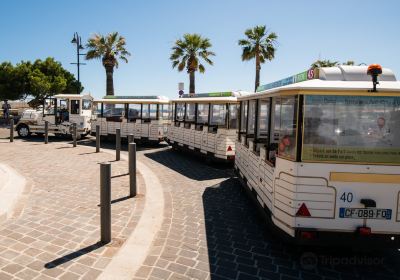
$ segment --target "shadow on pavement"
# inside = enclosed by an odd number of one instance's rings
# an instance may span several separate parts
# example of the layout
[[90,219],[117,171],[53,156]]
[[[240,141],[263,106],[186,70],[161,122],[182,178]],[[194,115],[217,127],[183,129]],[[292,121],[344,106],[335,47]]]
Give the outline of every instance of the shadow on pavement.
[[97,243],[91,245],[61,257],[54,260],[45,264],[44,266],[47,270],[48,269],[54,268],[65,263],[73,260],[91,252],[107,244],[105,244],[101,242],[97,242]]
[[205,161],[193,156],[192,154],[185,154],[181,152],[170,149],[165,149],[153,152],[145,153],[144,155],[149,158],[177,172],[178,173],[191,179],[200,181],[207,180],[231,177],[233,173],[233,171],[229,165],[218,163],[206,164]]
[[222,279],[400,279],[400,259],[399,254],[396,250],[364,253],[355,252],[350,249],[326,248],[302,248],[286,243],[278,237],[270,234],[265,222],[261,219],[257,210],[236,178],[231,178],[211,187],[207,188],[203,194],[203,202],[208,252],[211,276],[211,280]]

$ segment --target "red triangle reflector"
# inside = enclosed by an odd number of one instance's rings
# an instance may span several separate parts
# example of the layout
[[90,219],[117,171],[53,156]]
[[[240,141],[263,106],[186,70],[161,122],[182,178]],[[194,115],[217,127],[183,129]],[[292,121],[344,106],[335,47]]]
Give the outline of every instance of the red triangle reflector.
[[227,151],[232,151],[232,147],[230,146],[228,146]]
[[296,214],[296,216],[308,217],[312,216],[311,215],[306,205],[304,204],[306,203],[303,203],[298,210]]

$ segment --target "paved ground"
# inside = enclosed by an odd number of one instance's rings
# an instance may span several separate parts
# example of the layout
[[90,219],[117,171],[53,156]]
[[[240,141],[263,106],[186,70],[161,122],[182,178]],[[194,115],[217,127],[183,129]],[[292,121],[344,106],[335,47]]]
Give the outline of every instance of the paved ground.
[[257,215],[256,210],[243,191],[237,179],[233,177],[231,169],[217,165],[211,166],[184,154],[177,153],[168,148],[149,148],[139,152],[138,159],[153,170],[158,176],[163,186],[165,203],[163,222],[146,260],[136,274],[136,279],[282,279],[400,279],[400,255],[396,250],[368,253],[355,253],[350,250],[338,249],[334,250],[308,249],[300,250],[284,243],[279,239],[269,234],[267,229]]
[[[99,162],[114,160],[112,155],[105,153],[95,154],[93,148],[83,147],[72,148],[70,143],[58,143],[46,145],[37,141],[8,143],[6,140],[0,139],[0,161],[15,169],[29,180],[24,199],[19,203],[17,211],[13,217],[0,225],[0,279],[48,279],[52,278],[63,279],[95,279],[104,269],[134,229],[142,211],[144,199],[144,190],[142,186],[142,178],[138,175],[139,197],[127,199],[128,192],[127,161],[112,162],[112,228],[113,242],[105,246],[99,245]],[[4,138],[4,130],[0,136]]]

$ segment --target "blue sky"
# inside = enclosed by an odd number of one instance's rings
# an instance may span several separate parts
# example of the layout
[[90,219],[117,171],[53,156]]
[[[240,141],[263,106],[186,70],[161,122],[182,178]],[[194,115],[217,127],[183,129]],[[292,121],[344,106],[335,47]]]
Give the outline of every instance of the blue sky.
[[[188,92],[188,74],[172,69],[169,57],[173,43],[185,33],[199,33],[211,39],[215,53],[214,66],[208,66],[205,74],[196,74],[196,92],[205,92],[235,90],[252,90],[254,86],[255,61],[241,62],[241,50],[237,43],[247,28],[257,25],[265,25],[279,35],[276,58],[262,66],[261,83],[267,83],[306,70],[313,61],[319,58],[341,61],[353,60],[359,63],[378,63],[393,70],[400,77],[399,53],[400,49],[400,19],[399,15],[400,1],[377,1],[366,0],[304,1],[212,0],[192,1],[188,0],[108,1],[93,0],[77,1],[73,0],[65,1],[38,0],[32,1],[0,1],[1,18],[0,61],[18,62],[22,60],[33,60],[50,56],[61,62],[66,69],[76,74],[76,66],[69,64],[76,60],[76,50],[70,42],[76,30],[85,42],[93,33],[107,33],[115,31],[126,37],[128,50],[133,54],[128,64],[121,63],[114,73],[115,95],[132,95],[155,94],[176,97],[178,82],[184,82]],[[86,66],[81,66],[81,79],[86,91],[97,97],[105,96],[105,72],[100,61],[88,61]]]

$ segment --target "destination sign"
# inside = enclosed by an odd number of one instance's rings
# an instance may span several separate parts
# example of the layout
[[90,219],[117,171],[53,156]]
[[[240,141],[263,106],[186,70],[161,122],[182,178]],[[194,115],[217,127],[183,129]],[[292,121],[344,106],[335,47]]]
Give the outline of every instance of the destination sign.
[[302,82],[304,81],[313,79],[318,78],[318,73],[317,69],[310,69],[308,70],[300,73],[280,80],[264,85],[258,87],[256,91],[257,92],[259,92],[274,88],[285,86],[291,84]]
[[158,99],[161,97],[157,96],[104,96],[103,99]]
[[[228,97],[232,96],[232,93],[230,92],[214,92],[212,93],[201,93],[195,94],[194,98],[195,97],[197,98],[200,97]],[[192,97],[188,95],[190,94],[185,94],[184,93],[183,98],[186,98],[190,97]]]

